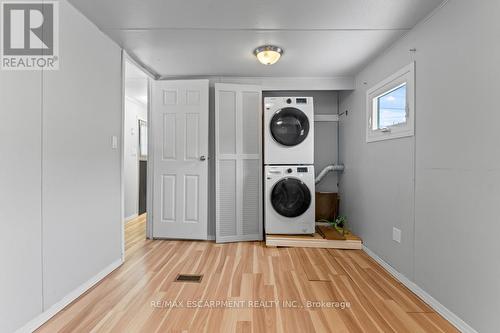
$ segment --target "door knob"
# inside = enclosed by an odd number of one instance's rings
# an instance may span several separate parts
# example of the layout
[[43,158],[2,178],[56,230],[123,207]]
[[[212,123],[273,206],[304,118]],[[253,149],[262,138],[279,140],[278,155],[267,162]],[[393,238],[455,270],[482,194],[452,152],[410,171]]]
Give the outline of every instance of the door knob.
[[202,155],[201,157],[200,155],[200,161],[205,161],[206,160],[206,156]]

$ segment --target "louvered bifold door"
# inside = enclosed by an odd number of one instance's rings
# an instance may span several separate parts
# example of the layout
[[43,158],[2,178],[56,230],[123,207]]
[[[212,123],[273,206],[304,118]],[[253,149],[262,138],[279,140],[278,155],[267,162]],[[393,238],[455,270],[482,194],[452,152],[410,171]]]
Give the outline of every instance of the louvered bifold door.
[[216,239],[218,243],[225,242],[263,240],[262,196],[262,137],[261,133],[262,123],[262,95],[260,86],[239,85],[231,84],[215,84],[215,111],[216,117],[215,124],[216,146]]

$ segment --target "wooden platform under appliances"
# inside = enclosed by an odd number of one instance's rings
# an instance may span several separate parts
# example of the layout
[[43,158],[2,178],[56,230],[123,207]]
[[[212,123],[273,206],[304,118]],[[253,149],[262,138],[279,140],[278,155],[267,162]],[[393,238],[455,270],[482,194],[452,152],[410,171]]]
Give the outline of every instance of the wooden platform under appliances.
[[316,233],[312,235],[266,235],[266,246],[277,247],[292,247],[315,248],[351,249],[362,249],[362,239],[351,233],[343,235],[335,229],[329,226],[319,225],[316,228]]

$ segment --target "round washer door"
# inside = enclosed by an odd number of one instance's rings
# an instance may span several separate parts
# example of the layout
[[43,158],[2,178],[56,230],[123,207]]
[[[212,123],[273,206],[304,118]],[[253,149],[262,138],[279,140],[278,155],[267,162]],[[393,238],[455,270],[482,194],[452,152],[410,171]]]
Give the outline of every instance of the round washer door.
[[275,141],[285,146],[294,146],[299,144],[305,140],[309,132],[310,124],[307,116],[299,109],[292,107],[285,107],[274,114],[270,123],[270,132]]
[[272,190],[271,197],[271,203],[276,212],[283,216],[291,218],[300,216],[310,207],[311,201],[311,194],[309,189],[305,183],[295,178],[284,178],[275,184]]

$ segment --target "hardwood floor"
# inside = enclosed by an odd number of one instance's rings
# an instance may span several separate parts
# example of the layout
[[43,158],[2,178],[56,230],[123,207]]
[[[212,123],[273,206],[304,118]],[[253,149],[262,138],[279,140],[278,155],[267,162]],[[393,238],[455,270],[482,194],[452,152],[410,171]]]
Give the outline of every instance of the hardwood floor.
[[[198,241],[153,241],[145,239],[145,216],[141,216],[126,225],[126,260],[124,264],[40,328],[39,332],[285,332],[458,332],[455,328],[425,304],[364,253],[358,250],[299,249],[289,248],[268,248],[259,242],[220,244]],[[204,275],[201,283],[173,282],[179,273]],[[306,301],[331,302],[328,308],[327,303],[317,303],[313,308]],[[196,307],[197,304],[212,307]]]

